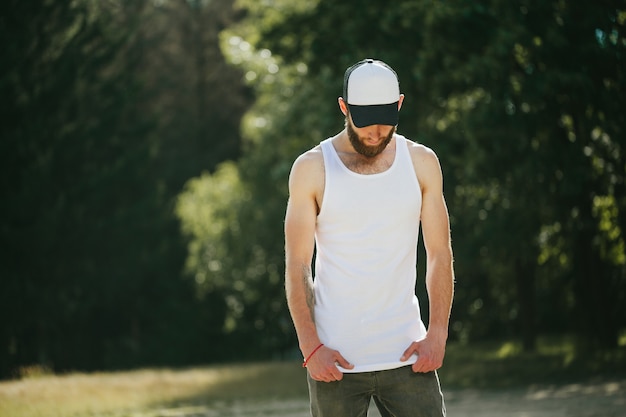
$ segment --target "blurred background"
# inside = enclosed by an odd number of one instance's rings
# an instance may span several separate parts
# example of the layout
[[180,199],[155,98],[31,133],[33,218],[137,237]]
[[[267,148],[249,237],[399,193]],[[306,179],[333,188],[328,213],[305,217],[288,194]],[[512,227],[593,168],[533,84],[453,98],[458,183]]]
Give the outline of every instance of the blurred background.
[[[457,284],[450,331],[450,343],[466,345],[488,340],[513,340],[526,352],[533,352],[540,337],[569,337],[578,353],[624,350],[626,338],[626,3],[615,0],[368,0],[8,0],[0,8],[0,379],[16,376],[22,367],[41,366],[56,372],[124,369],[146,366],[181,366],[222,362],[299,358],[297,343],[284,298],[283,222],[289,170],[295,157],[344,127],[337,105],[345,68],[366,56],[384,60],[397,71],[405,98],[398,132],[435,150],[441,161],[452,228]],[[427,312],[421,263],[417,291]]]

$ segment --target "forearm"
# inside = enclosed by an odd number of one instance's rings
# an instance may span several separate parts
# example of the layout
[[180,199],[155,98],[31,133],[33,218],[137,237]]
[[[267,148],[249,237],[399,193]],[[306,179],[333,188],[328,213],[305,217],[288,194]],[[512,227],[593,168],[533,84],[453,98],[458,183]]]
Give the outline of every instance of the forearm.
[[287,268],[285,286],[288,306],[296,332],[302,353],[305,357],[320,344],[315,324],[314,311],[315,299],[312,275],[310,264],[298,263]]
[[435,333],[441,337],[447,338],[448,328],[454,290],[454,276],[452,256],[452,250],[430,257],[427,267],[426,283],[429,300],[429,321],[428,330],[431,334]]

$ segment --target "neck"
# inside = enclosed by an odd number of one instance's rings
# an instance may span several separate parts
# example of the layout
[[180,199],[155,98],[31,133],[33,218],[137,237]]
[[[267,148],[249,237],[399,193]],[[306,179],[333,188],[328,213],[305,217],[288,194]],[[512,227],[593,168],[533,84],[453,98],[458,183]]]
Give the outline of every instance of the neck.
[[334,138],[333,143],[336,151],[343,164],[350,170],[356,173],[366,175],[377,174],[385,171],[391,167],[395,159],[396,149],[396,136],[394,135],[388,145],[378,154],[374,156],[366,156],[358,152],[352,145],[345,129]]

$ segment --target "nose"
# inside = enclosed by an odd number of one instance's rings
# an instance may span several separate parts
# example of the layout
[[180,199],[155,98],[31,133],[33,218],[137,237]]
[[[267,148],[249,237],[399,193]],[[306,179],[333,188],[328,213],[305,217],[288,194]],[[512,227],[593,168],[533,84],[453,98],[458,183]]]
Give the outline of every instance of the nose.
[[367,127],[366,126],[367,132],[367,133],[369,137],[378,138],[382,136],[386,136],[389,128],[389,126],[383,125],[371,125]]

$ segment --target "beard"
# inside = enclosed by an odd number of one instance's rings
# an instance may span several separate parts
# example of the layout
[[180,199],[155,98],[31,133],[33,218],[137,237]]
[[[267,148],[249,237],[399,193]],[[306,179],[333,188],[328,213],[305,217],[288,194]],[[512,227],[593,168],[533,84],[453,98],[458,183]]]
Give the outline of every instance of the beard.
[[348,120],[346,120],[347,133],[351,144],[357,153],[367,158],[372,158],[382,153],[387,146],[390,142],[393,136],[396,131],[396,127],[393,127],[385,138],[380,144],[373,146],[369,146],[365,144],[365,141],[360,138],[354,129],[351,122]]

